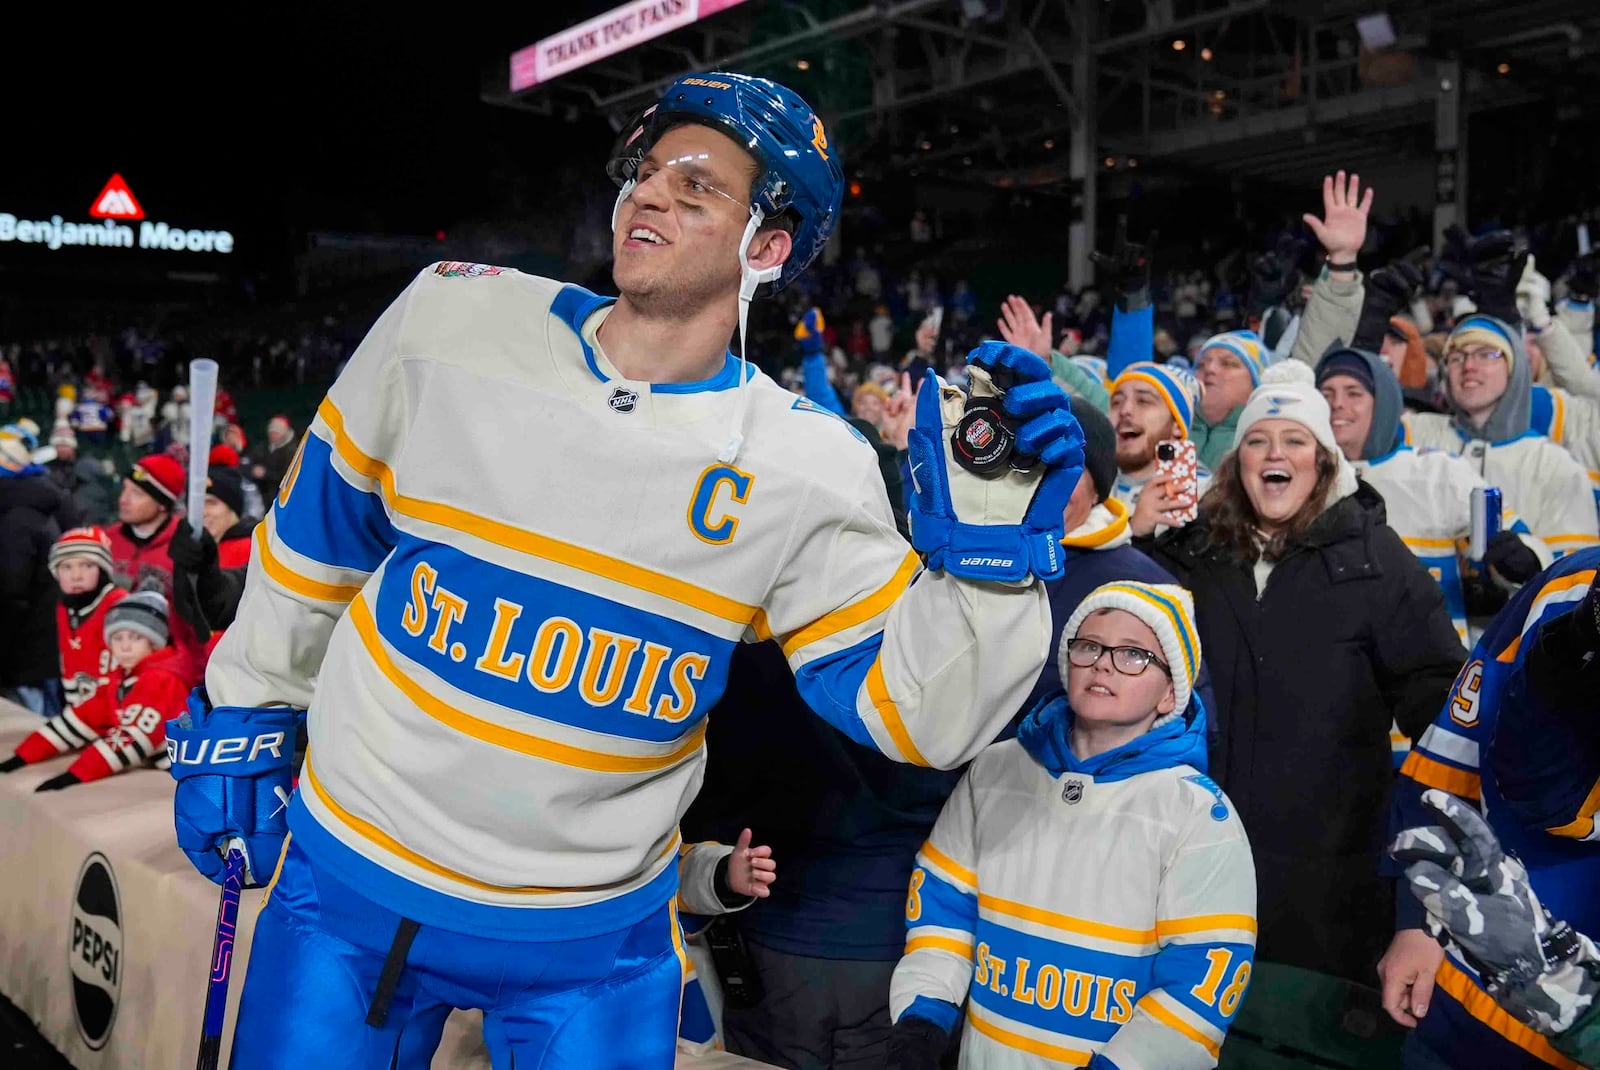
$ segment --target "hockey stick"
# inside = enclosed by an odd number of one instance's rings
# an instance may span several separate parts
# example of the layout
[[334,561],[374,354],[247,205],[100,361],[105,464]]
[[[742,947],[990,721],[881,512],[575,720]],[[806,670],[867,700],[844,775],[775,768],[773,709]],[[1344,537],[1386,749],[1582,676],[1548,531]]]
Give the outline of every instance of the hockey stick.
[[245,875],[244,851],[238,840],[230,840],[227,854],[218,911],[202,1030],[196,1064],[197,1070],[216,1070],[218,1065],[232,964],[232,956],[241,891]]

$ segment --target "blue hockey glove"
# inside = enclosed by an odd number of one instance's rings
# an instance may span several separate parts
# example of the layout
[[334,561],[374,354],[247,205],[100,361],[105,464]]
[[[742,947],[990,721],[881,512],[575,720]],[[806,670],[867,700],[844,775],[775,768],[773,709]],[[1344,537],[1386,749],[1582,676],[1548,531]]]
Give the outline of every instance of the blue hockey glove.
[[813,307],[804,314],[794,330],[794,336],[799,344],[802,354],[807,356],[824,353],[825,341],[824,333],[826,326],[820,309]]
[[[967,410],[967,398],[959,389],[941,385],[930,370],[918,393],[916,420],[908,441],[913,487],[910,515],[913,546],[927,557],[928,566],[965,579],[1021,584],[1033,577],[1052,580],[1063,573],[1063,511],[1082,474],[1084,438],[1066,395],[1051,381],[1049,365],[1033,354],[1013,345],[990,341],[969,353],[967,366],[973,399],[995,398],[1015,430],[1017,456],[1038,459],[1023,471],[1012,465],[986,478],[965,469],[955,460],[950,437]],[[1003,392],[994,386],[997,379],[1009,385]]]
[[258,886],[271,877],[287,835],[287,809],[293,784],[296,731],[302,713],[290,707],[248,708],[210,707],[203,689],[197,688],[189,697],[185,715],[167,723],[167,752],[177,784],[174,801],[177,842],[200,872],[217,884],[222,882],[228,843],[236,838],[243,843],[247,870],[246,887]]

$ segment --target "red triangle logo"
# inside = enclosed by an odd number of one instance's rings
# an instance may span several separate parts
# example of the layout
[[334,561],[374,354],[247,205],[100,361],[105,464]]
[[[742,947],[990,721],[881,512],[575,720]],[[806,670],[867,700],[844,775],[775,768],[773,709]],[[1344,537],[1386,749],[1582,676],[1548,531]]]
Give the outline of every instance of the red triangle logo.
[[96,198],[90,210],[90,215],[95,218],[133,220],[142,220],[146,214],[120,174],[116,172]]

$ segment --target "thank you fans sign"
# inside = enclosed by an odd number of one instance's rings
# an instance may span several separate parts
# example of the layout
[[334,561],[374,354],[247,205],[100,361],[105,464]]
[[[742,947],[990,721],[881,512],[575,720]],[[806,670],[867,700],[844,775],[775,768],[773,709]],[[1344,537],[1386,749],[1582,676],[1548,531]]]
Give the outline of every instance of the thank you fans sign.
[[746,0],[635,0],[548,37],[513,54],[510,61],[510,87],[512,92],[519,92],[693,23],[700,19],[740,4]]
[[0,212],[0,244],[12,243],[38,245],[52,251],[77,246],[129,249],[134,248],[180,252],[227,254],[233,252],[235,241],[231,231],[175,227],[166,222],[147,219],[145,210],[121,174],[114,174],[91,203],[88,215],[100,222],[74,222],[54,213],[47,219],[28,219],[6,212]]

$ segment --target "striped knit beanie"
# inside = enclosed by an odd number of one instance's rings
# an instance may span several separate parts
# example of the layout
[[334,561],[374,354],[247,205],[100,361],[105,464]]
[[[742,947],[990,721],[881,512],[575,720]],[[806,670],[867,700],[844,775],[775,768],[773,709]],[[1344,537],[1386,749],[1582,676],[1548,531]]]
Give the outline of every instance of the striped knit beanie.
[[79,558],[90,560],[109,576],[113,571],[112,544],[106,532],[97,526],[88,526],[69,530],[57,539],[50,549],[47,560],[47,568],[54,575],[57,567],[64,560]]
[[1499,352],[1505,358],[1507,370],[1511,368],[1515,358],[1515,346],[1503,326],[1497,321],[1485,315],[1473,314],[1461,320],[1450,334],[1444,352],[1446,360],[1453,351],[1479,345],[1487,346]]
[[147,637],[156,648],[166,647],[169,638],[167,601],[160,593],[153,591],[139,591],[121,600],[108,611],[105,619],[104,634],[108,644],[113,634],[119,631],[130,630]]
[[1094,590],[1079,603],[1062,632],[1057,656],[1062,680],[1068,680],[1071,666],[1067,656],[1067,641],[1077,636],[1078,628],[1089,615],[1098,610],[1117,609],[1129,612],[1151,628],[1160,642],[1162,659],[1169,667],[1176,700],[1172,717],[1184,714],[1188,707],[1201,659],[1201,647],[1195,623],[1192,596],[1187,589],[1175,585],[1121,581],[1102,585]]
[[1150,386],[1161,396],[1176,422],[1178,439],[1186,439],[1199,395],[1199,384],[1191,375],[1179,369],[1152,362],[1138,362],[1128,366],[1110,386],[1113,394],[1126,383],[1139,382]]
[[1244,363],[1251,376],[1253,386],[1259,386],[1261,374],[1269,362],[1269,354],[1261,339],[1253,330],[1238,330],[1212,336],[1201,346],[1200,354],[1211,348],[1222,348],[1234,354]]

